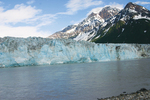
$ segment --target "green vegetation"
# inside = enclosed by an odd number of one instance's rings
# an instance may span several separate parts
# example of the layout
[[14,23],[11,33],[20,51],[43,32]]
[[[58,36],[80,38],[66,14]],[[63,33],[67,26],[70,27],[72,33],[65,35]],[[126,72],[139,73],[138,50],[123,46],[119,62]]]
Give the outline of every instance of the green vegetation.
[[[131,19],[126,22],[126,23],[122,21],[121,20],[116,23],[116,24],[112,26],[106,34],[107,35],[102,36],[97,39],[96,39],[91,42],[102,43],[141,43],[145,44],[150,43],[150,20],[145,19],[133,20],[135,19]],[[104,31],[98,31],[101,32],[97,34],[104,34]]]

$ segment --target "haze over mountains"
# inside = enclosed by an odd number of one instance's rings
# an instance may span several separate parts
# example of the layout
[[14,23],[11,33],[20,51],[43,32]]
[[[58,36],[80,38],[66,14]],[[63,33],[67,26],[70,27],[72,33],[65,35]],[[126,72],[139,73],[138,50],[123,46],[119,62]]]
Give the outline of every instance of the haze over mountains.
[[147,9],[139,5],[138,5],[131,2],[127,4],[124,9],[120,10],[116,8],[108,6],[99,11],[99,13],[92,13],[84,20],[77,25],[73,25],[69,26],[58,32],[57,32],[50,36],[48,37],[51,38],[55,39],[58,38],[69,39],[73,39],[79,41],[79,40],[92,41],[98,43],[150,43],[150,11]]

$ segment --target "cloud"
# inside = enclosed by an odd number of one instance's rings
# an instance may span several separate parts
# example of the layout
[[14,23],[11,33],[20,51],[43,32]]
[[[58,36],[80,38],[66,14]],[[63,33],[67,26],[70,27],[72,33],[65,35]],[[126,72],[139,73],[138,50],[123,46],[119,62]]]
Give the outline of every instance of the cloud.
[[26,3],[30,5],[32,4],[36,1],[35,0],[31,0]]
[[93,9],[87,14],[87,16],[91,14],[93,12],[94,13],[98,13],[104,8],[102,7],[98,7]]
[[58,14],[63,14],[72,15],[76,13],[76,12],[80,10],[87,9],[87,8],[93,6],[100,5],[104,2],[97,0],[69,0],[69,2],[65,5],[67,9],[67,11],[66,12],[62,12]]
[[34,17],[36,17],[34,16],[38,14],[42,11],[38,9],[35,9],[35,7],[27,6],[23,4],[19,4],[21,5],[14,5],[16,6],[12,9],[6,11],[5,12],[3,8],[0,9],[0,16],[1,14],[0,18],[0,22],[2,23],[6,23],[4,24],[9,23],[15,23],[13,24],[20,22],[25,22],[25,21],[30,19]]
[[134,3],[144,5],[150,4],[150,2],[148,2],[138,1]]
[[52,23],[52,21],[53,23],[56,18],[57,20],[57,14],[44,14],[46,15],[39,16],[34,19],[36,20],[40,20],[40,23],[36,26],[39,27],[44,26]]
[[95,13],[99,13],[103,8],[108,6],[115,7],[121,10],[122,8],[123,10],[123,4],[119,4],[114,2],[112,3],[111,3],[108,5],[106,5],[102,7],[98,7],[91,10],[87,15],[87,16],[91,14],[92,12]]
[[109,5],[105,5],[108,6],[115,7],[121,10],[123,9],[124,5],[123,4],[119,4],[115,2],[112,3],[112,1]]
[[4,25],[0,25],[0,37],[10,36],[13,37],[24,37],[25,38],[30,36],[33,37],[46,37],[50,35],[50,32],[45,32],[41,31],[40,32],[38,28],[33,26],[34,27],[30,26],[25,26],[15,27]]
[[45,14],[41,15],[42,11],[41,9],[36,9],[36,7],[29,5],[22,4],[18,4],[13,7],[15,8],[9,9],[7,10],[2,7],[0,7],[0,25],[0,37],[8,36],[19,37],[24,37],[35,36],[47,37],[52,33],[44,31],[40,31],[40,30],[42,26],[51,24],[56,18],[56,15],[50,14]]

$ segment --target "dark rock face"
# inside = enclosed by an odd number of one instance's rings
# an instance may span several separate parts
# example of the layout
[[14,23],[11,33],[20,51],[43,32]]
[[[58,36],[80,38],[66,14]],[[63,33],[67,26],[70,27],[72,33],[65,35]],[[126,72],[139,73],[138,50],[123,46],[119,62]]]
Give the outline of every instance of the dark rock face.
[[139,9],[139,5],[136,5],[131,2],[130,2],[125,6],[125,10],[126,8],[130,8],[131,9],[136,7],[137,8],[138,7]]

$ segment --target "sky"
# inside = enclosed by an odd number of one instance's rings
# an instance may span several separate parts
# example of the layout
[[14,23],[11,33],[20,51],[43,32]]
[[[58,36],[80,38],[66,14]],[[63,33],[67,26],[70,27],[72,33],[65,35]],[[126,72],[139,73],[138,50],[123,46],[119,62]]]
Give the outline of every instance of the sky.
[[87,17],[90,12],[91,14],[91,12],[109,5],[110,6],[116,7],[120,9],[123,9],[128,2],[131,2],[136,3],[143,6],[149,10],[150,10],[150,1],[148,0],[138,1],[140,0],[130,0],[132,1],[126,0],[76,0],[0,0],[0,37],[4,37],[8,36],[15,37],[24,37],[22,38],[31,37],[47,37],[56,32],[61,30],[69,25],[77,24]]

